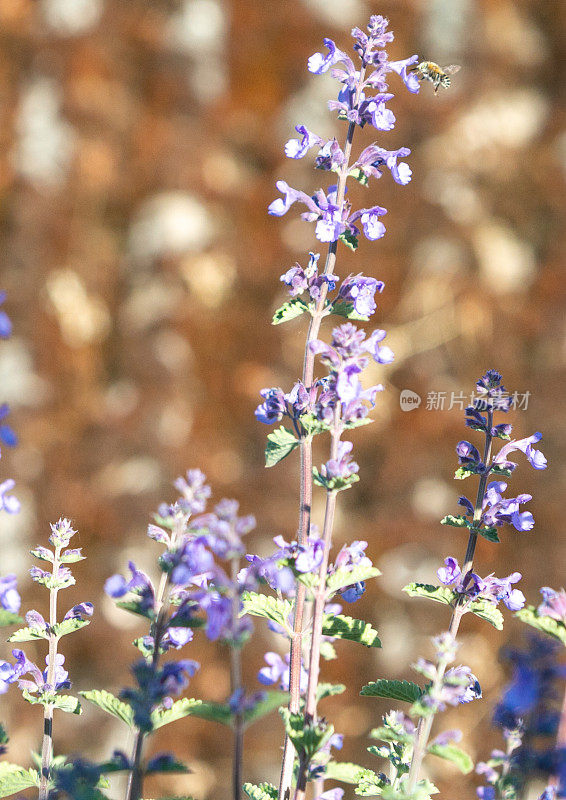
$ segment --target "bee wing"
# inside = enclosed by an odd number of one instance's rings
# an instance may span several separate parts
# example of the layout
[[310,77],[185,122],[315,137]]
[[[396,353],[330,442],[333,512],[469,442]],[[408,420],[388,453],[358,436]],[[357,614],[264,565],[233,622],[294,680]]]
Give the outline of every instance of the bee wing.
[[461,68],[461,66],[457,65],[449,65],[442,68],[442,69],[445,74],[450,75],[457,73]]

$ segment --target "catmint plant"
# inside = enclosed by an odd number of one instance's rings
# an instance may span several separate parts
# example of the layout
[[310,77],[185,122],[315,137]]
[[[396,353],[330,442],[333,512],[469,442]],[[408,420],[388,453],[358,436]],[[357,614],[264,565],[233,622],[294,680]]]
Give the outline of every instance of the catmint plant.
[[[448,515],[442,520],[443,524],[468,530],[468,543],[462,567],[455,557],[448,557],[437,573],[440,585],[413,583],[404,588],[410,596],[425,597],[451,607],[451,618],[448,631],[435,639],[436,658],[434,662],[419,660],[415,666],[428,682],[425,686],[404,682],[377,681],[364,687],[361,694],[411,701],[410,719],[418,721],[413,731],[404,733],[403,770],[394,777],[393,788],[413,798],[427,798],[434,788],[428,781],[421,778],[421,765],[427,752],[453,761],[466,773],[474,766],[468,756],[444,738],[440,747],[437,739],[430,743],[430,737],[435,716],[449,701],[465,702],[481,696],[480,684],[467,667],[448,668],[454,660],[460,623],[465,614],[472,613],[488,621],[498,629],[503,628],[503,616],[497,605],[501,603],[515,613],[524,607],[525,597],[516,586],[522,575],[517,571],[504,578],[497,578],[492,574],[482,579],[473,569],[478,536],[490,542],[499,542],[499,529],[507,524],[519,532],[530,531],[534,525],[532,513],[521,510],[521,506],[532,499],[530,495],[522,494],[512,498],[503,497],[508,484],[498,478],[510,478],[518,464],[508,459],[512,452],[522,451],[534,469],[546,469],[546,458],[534,446],[541,438],[540,432],[520,440],[511,439],[512,425],[496,421],[496,413],[507,413],[511,408],[512,400],[503,387],[501,375],[490,369],[476,384],[476,398],[466,410],[466,425],[484,436],[482,453],[469,441],[460,441],[456,448],[460,466],[454,476],[461,481],[476,475],[478,482],[475,504],[463,495],[457,501],[466,513],[459,515]],[[495,453],[494,445],[499,439],[505,444]],[[381,785],[391,785],[391,779]]]
[[[43,739],[38,765],[39,771],[32,769],[26,770],[15,765],[3,763],[0,771],[2,796],[33,786],[39,786],[39,800],[46,800],[52,786],[53,768],[62,762],[62,758],[53,756],[53,725],[55,709],[74,714],[81,714],[81,705],[77,698],[62,692],[72,687],[65,665],[65,656],[58,650],[61,637],[75,632],[87,625],[94,606],[89,602],[82,602],[73,606],[59,620],[58,605],[59,592],[74,585],[75,581],[69,565],[83,560],[81,549],[68,547],[76,532],[68,519],[61,519],[51,526],[50,547],[38,546],[30,553],[48,568],[44,569],[37,566],[31,568],[30,573],[33,581],[47,589],[49,593],[49,613],[46,620],[37,610],[30,610],[25,614],[26,627],[20,628],[10,636],[9,641],[15,643],[43,640],[47,642],[48,651],[45,657],[45,668],[41,668],[20,649],[12,649],[13,662],[1,662],[3,692],[12,684],[17,684],[25,701],[43,706]],[[19,610],[20,602],[13,579],[4,580],[3,607],[10,611]]]
[[[300,762],[295,797],[304,797],[310,761],[322,746],[330,728],[318,733],[322,725],[317,720],[317,692],[325,609],[334,591],[351,586],[347,599],[354,599],[363,589],[364,580],[378,573],[370,566],[353,575],[348,585],[328,585],[336,495],[358,481],[358,466],[351,456],[352,443],[342,439],[345,431],[369,422],[368,412],[382,386],[363,388],[359,376],[371,360],[384,365],[394,360],[392,350],[383,343],[386,331],[376,330],[369,336],[350,322],[334,327],[330,344],[319,338],[322,320],[331,314],[366,322],[376,309],[375,295],[384,289],[383,282],[360,273],[348,276],[340,283],[335,271],[339,242],[355,251],[362,230],[367,240],[377,240],[386,233],[381,218],[387,210],[378,205],[354,209],[346,194],[348,177],[365,186],[388,170],[395,182],[405,186],[411,178],[411,169],[402,159],[411,153],[407,147],[390,151],[373,142],[354,157],[352,153],[355,130],[367,125],[381,132],[391,131],[396,117],[386,104],[394,98],[388,87],[389,74],[397,73],[411,93],[420,90],[417,76],[408,69],[419,60],[416,55],[403,61],[390,61],[384,48],[394,38],[384,17],[373,15],[365,32],[355,27],[352,32],[357,64],[330,39],[323,40],[328,53],[315,53],[308,61],[309,72],[320,75],[329,71],[340,84],[338,98],[329,102],[329,107],[347,127],[343,147],[335,138],[325,140],[301,124],[296,127],[299,138],[288,141],[284,149],[288,158],[299,159],[316,147],[315,168],[336,174],[336,182],[309,194],[291,187],[281,179],[276,184],[282,196],[270,203],[269,214],[282,217],[296,202],[306,207],[301,218],[314,224],[316,239],[329,245],[323,265],[319,266],[320,254],[311,252],[306,268],[297,263],[281,276],[291,298],[274,313],[274,325],[307,313],[310,317],[301,379],[288,393],[279,388],[264,389],[256,417],[268,425],[284,420],[288,423],[267,436],[266,465],[271,467],[298,446],[300,453],[299,514],[296,548],[309,548],[312,535],[311,508],[314,483],[327,493],[322,531],[317,547],[318,560],[306,572],[294,564],[296,581],[292,608],[293,622],[290,630],[289,685],[290,693],[279,795],[280,800],[289,799],[293,774],[294,748]],[[329,459],[320,468],[312,467],[312,437],[325,431],[331,435]],[[305,603],[312,607],[310,646],[303,665]],[[319,739],[318,747],[301,748],[298,737],[302,725],[303,737]],[[324,377],[314,379],[316,355],[328,372]],[[308,676],[305,698],[301,695],[301,675],[306,668]]]

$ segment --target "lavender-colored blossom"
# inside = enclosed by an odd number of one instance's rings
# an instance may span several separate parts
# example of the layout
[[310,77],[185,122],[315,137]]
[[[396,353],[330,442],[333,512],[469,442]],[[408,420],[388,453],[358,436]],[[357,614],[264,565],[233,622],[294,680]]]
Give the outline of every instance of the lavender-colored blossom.
[[415,64],[419,61],[419,55],[414,55],[407,59],[394,62],[388,62],[387,67],[390,70],[398,74],[402,79],[408,90],[412,93],[418,93],[420,88],[419,80],[416,74],[408,69],[411,66]]
[[339,291],[338,298],[343,301],[353,303],[354,310],[358,314],[365,317],[370,317],[375,311],[377,307],[374,298],[376,292],[382,292],[384,287],[384,283],[373,278],[360,274],[350,276],[343,281]]
[[[6,446],[13,447],[18,444],[18,437],[11,427],[7,424],[0,424],[0,442]],[[0,407],[0,421],[4,420],[10,412],[9,406],[3,403]]]
[[541,451],[535,450],[532,445],[537,443],[541,440],[542,435],[539,431],[534,434],[521,440],[513,440],[502,447],[498,454],[494,457],[494,464],[513,470],[516,465],[512,462],[507,462],[507,454],[518,450],[524,453],[532,467],[538,470],[546,469],[547,465],[547,460]]
[[353,447],[353,443],[348,441],[340,441],[338,444],[338,452],[336,458],[329,459],[321,468],[320,472],[322,476],[328,480],[337,479],[343,480],[349,478],[359,471],[359,465],[351,459],[351,452]]
[[324,141],[321,137],[311,132],[304,125],[297,125],[294,130],[302,137],[300,141],[296,139],[290,139],[285,146],[285,152],[287,157],[295,159],[302,159],[312,147],[323,145]]
[[77,619],[81,620],[85,617],[89,617],[92,616],[94,609],[93,604],[89,602],[83,602],[72,607],[65,615],[63,619],[65,620],[70,619]]
[[70,688],[71,684],[68,678],[68,673],[63,666],[65,659],[64,655],[60,654],[56,654],[55,658],[54,677],[54,684],[48,684],[48,677],[50,662],[50,658],[48,654],[45,659],[46,668],[43,672],[32,662],[27,659],[24,652],[18,649],[14,649],[12,653],[16,661],[17,668],[19,675],[32,674],[32,680],[28,680],[18,677],[18,683],[19,687],[33,693],[37,692],[44,693],[48,693]]
[[0,694],[5,694],[8,690],[10,685],[14,683],[18,680],[19,675],[18,671],[14,665],[6,661],[0,660]]
[[412,175],[412,171],[407,163],[399,160],[411,154],[410,149],[405,147],[390,151],[373,144],[364,149],[351,169],[359,169],[368,177],[372,177],[377,178],[381,177],[384,167],[390,170],[393,178],[395,182],[401,185],[406,185],[410,182]]
[[537,612],[539,616],[548,616],[566,625],[566,593],[564,590],[556,591],[549,587],[542,587],[540,591],[543,597],[543,601],[538,607]]
[[[285,660],[278,654],[274,652],[267,652],[264,657],[267,665],[259,670],[258,675],[258,680],[264,685],[271,685],[278,684],[280,689],[287,691],[289,690],[289,654],[285,654]],[[300,684],[300,691],[305,693],[308,683],[308,675],[301,663]]]
[[267,558],[263,559],[256,555],[247,554],[245,559],[250,562],[250,566],[242,569],[238,575],[238,579],[241,585],[245,586],[256,579],[263,579],[271,588],[284,594],[292,594],[295,589],[295,577],[293,571],[287,566],[280,566],[278,554]]
[[51,532],[49,539],[49,542],[54,546],[67,547],[72,537],[76,534],[76,530],[73,529],[70,520],[61,517],[56,523],[50,524]]
[[186,476],[177,478],[174,483],[175,488],[180,492],[182,496],[178,502],[184,508],[191,514],[196,514],[204,512],[207,501],[211,494],[210,486],[206,484],[206,477],[202,471],[198,469],[191,469],[186,472]]
[[328,51],[326,55],[322,53],[316,53],[308,59],[308,69],[311,73],[318,74],[322,74],[326,72],[335,64],[341,61],[353,67],[352,61],[345,53],[338,49],[333,40],[324,37],[323,42]]
[[8,493],[14,489],[15,485],[15,481],[12,479],[8,479],[0,483],[0,509],[12,514],[19,512],[21,507],[18,499],[14,496]]
[[137,596],[141,609],[146,610],[153,609],[155,600],[155,594],[153,585],[149,577],[142,571],[137,569],[134,562],[130,561],[128,565],[131,574],[131,578],[128,582],[121,574],[115,574],[106,580],[104,588],[106,593],[114,599],[124,597],[127,593],[132,593]]
[[17,614],[21,606],[21,598],[17,590],[17,578],[15,574],[9,574],[3,577],[0,577],[0,607],[5,610],[12,613]]
[[295,541],[287,543],[282,536],[275,537],[273,541],[278,546],[279,550],[275,557],[277,560],[289,560],[292,564],[297,572],[302,573],[308,573],[317,570],[323,560],[324,544],[316,531],[311,529],[305,544],[300,545]]

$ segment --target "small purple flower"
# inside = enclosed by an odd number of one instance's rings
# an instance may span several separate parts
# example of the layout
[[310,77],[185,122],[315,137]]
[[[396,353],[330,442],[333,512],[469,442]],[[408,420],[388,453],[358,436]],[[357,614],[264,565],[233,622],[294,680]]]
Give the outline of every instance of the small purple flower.
[[477,448],[467,441],[463,440],[457,444],[456,450],[460,464],[468,468],[472,467],[478,469],[482,467],[481,457]]
[[[12,332],[12,325],[10,320],[8,316],[4,310],[0,310],[0,338],[6,339],[10,337]],[[0,295],[0,305],[2,305],[6,298],[6,292],[1,290]]]
[[361,273],[357,275],[352,275],[344,280],[340,288],[338,296],[341,301],[353,303],[355,312],[365,317],[370,317],[375,311],[377,307],[374,298],[376,292],[382,292],[384,287],[384,283],[373,278],[364,277]]
[[294,128],[301,137],[300,141],[296,139],[290,139],[285,146],[285,152],[288,157],[294,159],[300,159],[304,157],[312,147],[323,145],[324,141],[322,138],[311,132],[303,125],[299,125]]
[[321,468],[321,474],[327,479],[347,479],[359,471],[359,465],[351,459],[351,452],[353,448],[353,443],[348,441],[340,441],[338,444],[338,450],[336,458],[328,460]]
[[9,574],[3,577],[0,577],[0,607],[9,612],[16,614],[19,612],[21,605],[21,598],[17,590],[17,579],[15,574]]
[[437,574],[439,579],[443,585],[447,585],[455,584],[461,576],[461,571],[457,559],[449,557],[444,560],[445,566],[438,569]]
[[313,54],[308,60],[308,69],[311,73],[318,74],[322,74],[326,72],[336,63],[341,61],[345,63],[353,66],[351,59],[347,55],[337,48],[333,40],[324,37],[323,42],[328,51],[328,54],[318,53]]
[[146,611],[153,609],[155,598],[154,587],[149,577],[142,571],[137,569],[134,563],[131,560],[128,565],[132,576],[128,582],[121,574],[115,574],[106,580],[104,589],[109,596],[115,599],[123,597],[130,592],[138,596],[140,608]]
[[14,496],[7,493],[12,491],[15,486],[15,481],[12,479],[8,479],[1,483],[0,484],[0,508],[10,514],[18,513],[21,507],[19,500]]
[[64,616],[64,620],[69,619],[77,619],[81,620],[85,617],[89,617],[92,616],[94,608],[92,603],[88,602],[83,602],[72,607]]
[[[260,669],[258,673],[258,681],[264,685],[270,685],[279,684],[280,690],[289,691],[289,654],[285,654],[285,660],[282,659],[280,655],[274,652],[267,652],[264,657],[267,666]],[[308,683],[308,675],[301,663],[300,684],[300,691],[305,693]]]
[[529,437],[519,440],[514,440],[503,446],[497,455],[494,459],[494,463],[504,466],[511,462],[506,462],[506,458],[509,453],[519,450],[525,454],[532,467],[538,470],[546,469],[547,465],[547,460],[541,451],[534,450],[532,445],[539,442],[542,437],[542,433],[538,432]]
[[[0,427],[0,442],[7,446],[12,447],[16,446],[18,443],[18,438],[16,434],[10,426],[6,424],[2,424]],[[9,406],[6,404],[0,405],[0,421],[6,418],[10,412]]]
[[420,85],[417,75],[408,69],[408,68],[419,61],[419,55],[414,55],[409,58],[404,60],[393,62],[388,62],[387,67],[390,70],[400,75],[408,90],[412,93],[419,93]]
[[540,591],[543,597],[543,601],[538,607],[537,612],[539,616],[548,616],[566,625],[566,593],[564,590],[556,591],[549,587],[542,587]]
[[206,477],[202,471],[198,469],[191,469],[186,472],[186,476],[177,478],[174,485],[182,496],[178,503],[191,514],[196,514],[204,512],[207,501],[211,494],[211,490],[210,486],[206,484]]
[[8,690],[10,685],[14,683],[18,680],[19,675],[18,671],[14,665],[0,659],[0,694],[5,694]]

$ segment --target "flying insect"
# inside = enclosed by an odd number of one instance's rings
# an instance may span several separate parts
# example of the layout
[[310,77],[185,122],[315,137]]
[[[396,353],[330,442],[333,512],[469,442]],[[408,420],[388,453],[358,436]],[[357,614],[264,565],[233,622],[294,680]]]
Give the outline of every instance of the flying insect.
[[437,94],[440,87],[447,88],[451,85],[450,75],[452,75],[459,71],[461,67],[457,65],[452,65],[441,67],[433,61],[423,61],[416,65],[412,70],[421,81],[428,80],[433,83],[435,94]]

